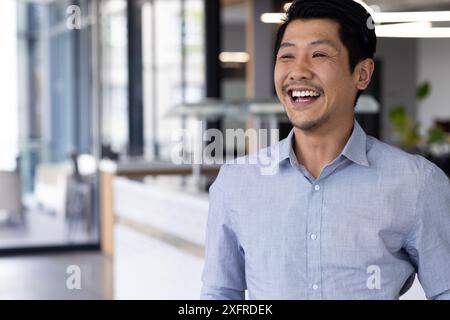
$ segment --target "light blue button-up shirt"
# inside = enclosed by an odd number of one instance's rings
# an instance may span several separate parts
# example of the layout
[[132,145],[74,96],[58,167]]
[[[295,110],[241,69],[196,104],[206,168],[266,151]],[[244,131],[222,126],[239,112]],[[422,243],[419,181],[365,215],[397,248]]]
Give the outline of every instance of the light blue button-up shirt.
[[261,174],[261,165],[250,161],[252,156],[247,156],[245,164],[225,163],[210,190],[210,203],[206,239],[206,250],[201,299],[243,299],[247,290],[249,299],[397,299],[411,286],[416,273],[428,298],[450,299],[450,182],[446,175],[436,166],[421,156],[408,154],[365,134],[359,124],[355,121],[352,133],[340,155],[323,169],[319,177],[315,178],[298,162],[292,147],[294,136],[293,129],[287,138],[265,150],[277,155],[277,170],[272,174]]

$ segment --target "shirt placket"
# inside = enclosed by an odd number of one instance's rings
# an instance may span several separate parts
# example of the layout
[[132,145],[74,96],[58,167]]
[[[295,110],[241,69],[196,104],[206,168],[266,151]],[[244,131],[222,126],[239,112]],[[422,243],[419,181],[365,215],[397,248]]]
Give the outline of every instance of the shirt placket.
[[307,251],[307,271],[309,284],[308,289],[309,294],[308,295],[309,299],[322,299],[322,288],[321,265],[321,229],[322,207],[323,191],[324,193],[323,181],[315,181],[311,186],[311,197],[307,215],[307,231],[306,235]]

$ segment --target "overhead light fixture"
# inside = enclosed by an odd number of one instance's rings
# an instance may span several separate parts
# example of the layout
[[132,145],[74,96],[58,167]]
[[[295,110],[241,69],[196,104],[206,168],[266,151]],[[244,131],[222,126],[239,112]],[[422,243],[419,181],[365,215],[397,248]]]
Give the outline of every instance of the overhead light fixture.
[[[433,27],[435,28],[424,26],[427,25],[431,26],[430,22],[425,22],[423,23],[418,22],[414,23],[406,23],[387,25],[376,26],[375,30],[377,37],[398,38],[450,38],[450,27]],[[409,25],[409,27],[403,26],[404,25]]]
[[285,3],[283,7],[284,11],[287,12],[292,4],[292,2],[287,2],[289,3]]
[[437,22],[450,21],[450,11],[426,11],[404,12],[382,12],[379,6],[371,6],[367,5],[364,1],[360,0],[352,0],[363,6],[371,15],[375,23],[391,23],[414,22]]
[[263,13],[260,18],[260,20],[264,23],[283,23],[284,19],[286,15],[283,13]]
[[361,0],[352,0],[363,6],[371,15],[375,23],[391,23],[414,22],[435,22],[450,21],[450,11],[426,11],[404,12],[382,12],[378,6],[370,6],[365,3]]
[[390,24],[375,24],[375,30],[376,36],[380,38],[386,37],[387,38],[450,38],[450,28],[446,27],[432,27],[432,23],[429,21],[419,21],[417,22],[398,23]]
[[432,26],[431,22],[413,22],[411,23],[400,23],[380,25],[375,25],[375,32],[378,37],[392,37],[396,35],[414,34],[421,30],[431,28]]
[[[424,11],[422,12],[372,12],[371,15],[375,23],[391,23],[414,22],[441,22],[450,21],[450,11]],[[285,13],[263,13],[260,18],[261,21],[265,23],[282,23],[285,17]]]
[[450,21],[450,11],[423,11],[419,12],[375,12],[371,13],[373,19],[375,23],[389,23],[412,22],[437,22]]
[[353,1],[358,3],[365,8],[367,12],[371,13],[371,14],[376,11],[374,8],[379,9],[377,10],[381,11],[379,7],[379,6],[374,5],[370,6],[365,3],[364,1],[360,0],[353,0]]
[[246,52],[221,52],[219,55],[219,60],[223,63],[247,63],[249,60],[249,54]]
[[[431,22],[450,22],[450,11],[428,11],[406,12],[382,12],[376,11],[373,7],[369,6],[360,0],[353,0],[360,4],[371,14],[375,26],[375,30],[378,37],[396,37],[419,38],[443,38],[450,37],[450,28],[433,28]],[[263,13],[259,19],[264,23],[283,23],[286,17],[286,13]],[[292,3],[285,3],[283,8],[286,12]],[[389,23],[388,25],[381,25],[384,24]]]

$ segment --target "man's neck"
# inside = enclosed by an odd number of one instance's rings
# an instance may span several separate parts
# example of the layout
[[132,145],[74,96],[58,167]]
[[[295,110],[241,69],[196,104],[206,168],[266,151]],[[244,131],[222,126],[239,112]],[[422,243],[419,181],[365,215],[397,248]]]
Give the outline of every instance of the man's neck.
[[294,128],[295,137],[294,140],[294,151],[299,163],[303,165],[315,178],[319,177],[324,167],[335,159],[342,151],[351,135],[354,121],[352,117],[350,122],[350,119],[337,125],[327,123],[316,129],[304,131],[298,128]]

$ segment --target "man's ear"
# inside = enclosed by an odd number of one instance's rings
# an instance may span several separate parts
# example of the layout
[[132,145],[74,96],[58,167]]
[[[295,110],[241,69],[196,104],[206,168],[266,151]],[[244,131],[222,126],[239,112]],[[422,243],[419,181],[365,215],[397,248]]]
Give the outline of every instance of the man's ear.
[[360,90],[365,90],[369,84],[371,80],[374,71],[375,65],[373,59],[367,58],[367,59],[360,61],[355,69],[354,77],[356,81],[356,88]]

